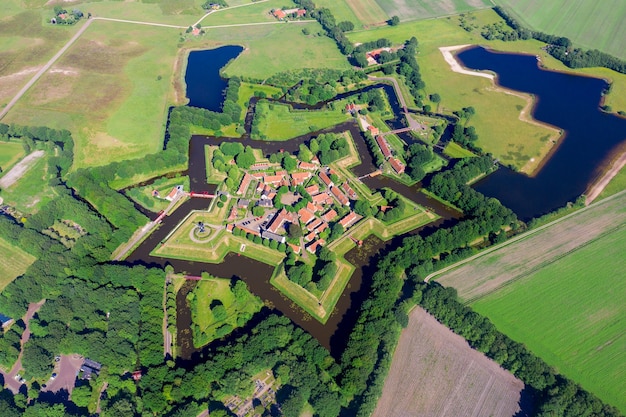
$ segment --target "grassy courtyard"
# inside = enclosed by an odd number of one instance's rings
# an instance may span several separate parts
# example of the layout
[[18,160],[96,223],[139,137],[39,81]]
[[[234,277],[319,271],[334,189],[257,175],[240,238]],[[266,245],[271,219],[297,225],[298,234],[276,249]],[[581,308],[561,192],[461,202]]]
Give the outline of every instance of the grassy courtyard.
[[201,347],[229,333],[234,329],[243,325],[257,312],[262,308],[263,304],[260,298],[250,293],[243,282],[234,284],[228,279],[208,277],[203,274],[203,278],[186,298],[191,308],[192,320],[193,341],[195,347]]

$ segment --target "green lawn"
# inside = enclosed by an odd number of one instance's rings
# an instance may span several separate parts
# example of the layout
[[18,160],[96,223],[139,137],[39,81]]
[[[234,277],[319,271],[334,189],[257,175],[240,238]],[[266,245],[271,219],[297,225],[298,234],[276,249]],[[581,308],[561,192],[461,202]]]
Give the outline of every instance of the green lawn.
[[621,274],[623,267],[623,254],[626,249],[626,229],[623,225],[603,237],[555,261],[522,280],[517,281],[475,302],[472,306],[476,311],[489,317],[500,330],[515,340],[525,343],[532,351],[558,370],[621,411],[626,412],[626,370],[623,365],[626,361],[626,303],[626,283]]
[[264,22],[277,22],[277,20],[271,13],[272,9],[283,8],[291,8],[296,7],[294,3],[288,0],[270,0],[256,4],[252,3],[248,6],[222,9],[211,14],[204,19],[201,24],[204,29],[208,29],[212,26],[236,24]]
[[266,101],[262,101],[257,104],[255,118],[260,117],[259,129],[261,134],[266,136],[268,140],[286,140],[314,131],[332,126],[347,121],[351,116],[343,112],[343,108],[338,108],[334,110],[306,111],[291,110],[288,105],[271,104]]
[[337,22],[348,21],[352,22],[357,30],[363,27],[362,23],[349,6],[346,1],[340,0],[318,0],[314,2],[318,8],[324,7],[330,9]]
[[449,157],[457,159],[469,157],[475,157],[476,155],[472,152],[462,147],[454,142],[449,142],[447,146],[445,147],[444,152]]
[[[190,191],[189,184],[189,176],[181,176],[173,178],[162,178],[149,185],[141,187],[136,187],[128,190],[127,195],[136,202],[142,206],[154,212],[157,212],[166,209],[171,202],[165,199],[174,186],[183,185],[185,191]],[[157,197],[152,195],[153,190],[157,190],[161,196]]]
[[25,152],[21,142],[16,141],[8,142],[0,141],[0,168],[2,171],[2,173],[6,172],[16,163],[24,156]]
[[81,167],[107,164],[115,160],[136,158],[158,151],[162,146],[172,67],[177,51],[177,35],[174,29],[100,21],[96,21],[54,66],[38,82],[18,103],[8,114],[6,120],[27,125],[44,125],[55,128],[65,128],[72,131],[75,142],[75,167]]
[[[450,46],[464,44],[480,44],[489,46],[497,50],[529,53],[541,56],[543,63],[550,69],[567,70],[565,66],[541,50],[543,44],[535,40],[513,42],[485,41],[477,30],[469,34],[460,27],[457,16],[448,18],[417,21],[402,24],[394,27],[386,26],[368,31],[349,33],[348,36],[352,42],[365,42],[384,37],[389,39],[394,43],[400,43],[412,36],[416,36],[419,42],[418,62],[426,85],[425,95],[437,93],[441,96],[440,111],[447,113],[470,105],[477,109],[469,124],[475,126],[479,136],[478,145],[504,162],[529,173],[539,165],[542,156],[551,150],[550,134],[556,137],[557,133],[552,130],[520,120],[520,113],[527,104],[527,99],[495,90],[490,80],[452,72],[438,48],[442,46]],[[613,80],[613,92],[607,96],[607,104],[611,105],[615,111],[626,110],[626,75],[603,69],[596,68],[577,71],[567,71],[603,77]],[[485,24],[502,20],[493,10],[482,10],[470,13],[475,18],[473,22],[480,27]]]
[[23,274],[30,265],[34,262],[36,258],[16,247],[4,240],[0,238],[0,253],[3,253],[0,257],[0,291],[4,289],[7,285],[17,277]]
[[55,194],[52,188],[48,186],[48,181],[50,177],[47,170],[47,157],[45,156],[36,161],[17,182],[8,188],[0,190],[0,197],[4,198],[4,203],[12,206],[24,213],[31,213],[35,212],[42,206],[55,197]]
[[624,22],[626,15],[626,3],[622,0],[604,0],[600,2],[595,0],[495,0],[496,3],[502,6],[525,25],[533,29],[556,35],[568,37],[577,45],[590,49],[599,49],[622,59],[626,59],[626,26]]
[[375,0],[389,16],[398,16],[401,21],[419,20],[468,12],[477,9],[492,7],[492,3],[488,0]]
[[[194,347],[202,347],[217,338],[224,336],[218,329],[222,327],[222,332],[242,326],[257,312],[262,308],[263,304],[259,297],[255,296],[246,290],[237,298],[231,288],[231,279],[208,278],[200,281],[187,298],[191,307]],[[214,314],[216,304],[221,304],[226,312],[225,317],[217,320]]]
[[78,6],[85,12],[91,12],[94,16],[139,21],[143,21],[173,25],[188,26],[196,22],[205,12],[200,6],[205,2],[194,0],[161,0],[139,1],[124,1],[124,2],[108,0],[91,2]]

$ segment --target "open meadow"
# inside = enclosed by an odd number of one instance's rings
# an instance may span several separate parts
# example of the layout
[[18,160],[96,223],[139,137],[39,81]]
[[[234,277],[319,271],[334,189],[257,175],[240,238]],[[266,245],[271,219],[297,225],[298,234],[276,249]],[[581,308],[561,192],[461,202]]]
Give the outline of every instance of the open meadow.
[[344,0],[352,10],[355,15],[365,28],[372,26],[386,25],[386,23],[390,18],[375,0]]
[[[364,42],[386,37],[398,45],[414,35],[419,41],[418,63],[426,86],[425,95],[437,93],[441,96],[440,111],[447,113],[472,105],[476,112],[467,125],[475,126],[479,138],[476,144],[503,162],[529,174],[539,166],[542,157],[549,153],[559,133],[552,129],[527,121],[532,103],[530,96],[517,93],[513,94],[496,88],[491,80],[452,72],[438,47],[471,44],[484,45],[500,51],[528,53],[541,56],[542,62],[547,68],[600,77],[613,80],[613,90],[606,98],[606,104],[611,105],[614,111],[626,110],[626,75],[602,68],[592,68],[574,71],[568,69],[541,49],[543,43],[533,40],[510,42],[485,40],[476,29],[469,33],[460,27],[458,17],[443,18],[410,22],[394,26],[386,26],[372,30],[349,33],[348,37],[354,42]],[[479,10],[467,15],[467,19],[479,27],[502,20],[493,10]]]
[[526,344],[532,351],[561,372],[622,411],[626,410],[624,383],[626,371],[622,365],[626,360],[626,336],[623,331],[626,321],[626,309],[623,301],[626,297],[626,282],[622,279],[623,253],[626,247],[626,191],[592,205],[538,231],[477,258],[436,278],[441,285],[455,287],[462,299],[471,304],[474,309],[490,318],[500,330],[515,340]]
[[436,416],[441,417],[487,417],[494,416],[503,417],[516,415],[520,409],[518,404],[524,384],[507,371],[481,353],[471,348],[463,338],[455,334],[422,309],[417,307],[410,313],[408,327],[402,331],[383,390],[382,395],[372,417]]
[[581,46],[588,49],[599,49],[622,59],[626,59],[626,25],[623,21],[626,17],[626,2],[619,0],[605,0],[601,1],[591,0],[495,0],[495,3],[499,4],[527,27],[547,33],[567,37],[577,46]]
[[31,255],[12,245],[3,239],[0,239],[0,253],[3,253],[0,257],[0,291],[4,289],[7,285],[17,277],[23,274],[30,265],[37,259]]
[[176,31],[172,29],[104,21],[96,21],[56,64],[27,93],[9,113],[4,121],[30,125],[43,125],[72,131],[75,142],[75,167],[82,167],[107,164],[115,160],[136,158],[159,150],[162,146],[168,95],[171,89],[170,79],[178,40]]
[[[0,190],[0,194],[5,204],[12,206],[21,212],[27,214],[36,212],[38,208],[44,205],[56,196],[55,191],[47,184],[51,176],[48,172],[47,161],[47,155],[35,160],[24,172],[19,179],[7,187]],[[5,175],[4,179],[7,179]]]
[[463,13],[473,10],[484,8],[489,8],[493,6],[489,0],[375,0],[389,16],[398,16],[401,21],[419,20],[438,17]]

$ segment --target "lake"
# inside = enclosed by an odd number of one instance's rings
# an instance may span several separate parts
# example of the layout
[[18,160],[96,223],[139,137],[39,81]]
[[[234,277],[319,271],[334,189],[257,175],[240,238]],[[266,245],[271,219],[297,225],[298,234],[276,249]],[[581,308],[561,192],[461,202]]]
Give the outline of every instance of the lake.
[[488,196],[496,198],[516,213],[523,221],[541,215],[563,206],[583,194],[591,183],[600,176],[606,162],[619,145],[626,140],[626,119],[601,111],[599,105],[603,91],[608,87],[607,82],[601,79],[579,76],[540,69],[536,56],[499,53],[475,46],[456,55],[466,68],[480,70],[490,70],[497,73],[497,83],[502,87],[535,95],[535,106],[531,114],[535,119],[563,129],[565,135],[558,148],[535,176],[531,177],[503,168],[476,184],[475,189]]

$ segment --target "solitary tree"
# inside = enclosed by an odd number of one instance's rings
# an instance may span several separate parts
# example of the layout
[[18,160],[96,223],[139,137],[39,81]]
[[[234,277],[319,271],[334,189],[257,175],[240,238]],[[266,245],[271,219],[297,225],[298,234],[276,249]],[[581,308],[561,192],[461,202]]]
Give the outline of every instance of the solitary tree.
[[398,16],[394,16],[390,19],[389,24],[389,25],[394,26],[398,25],[400,22],[400,20]]

